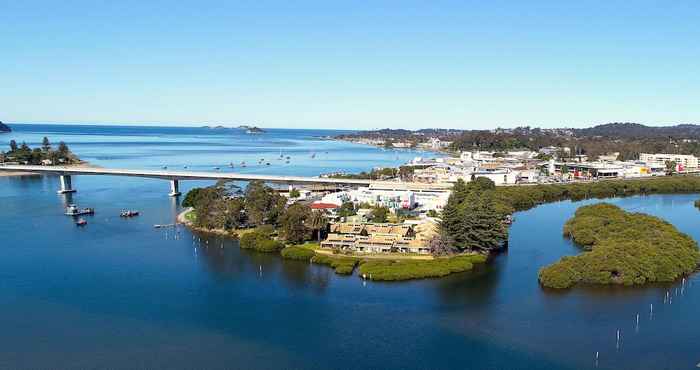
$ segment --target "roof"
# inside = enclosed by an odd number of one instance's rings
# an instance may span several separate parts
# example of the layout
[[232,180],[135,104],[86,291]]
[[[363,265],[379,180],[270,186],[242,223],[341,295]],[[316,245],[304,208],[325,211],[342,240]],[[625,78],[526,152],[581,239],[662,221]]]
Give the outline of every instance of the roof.
[[310,206],[311,209],[335,209],[339,208],[339,206],[335,204],[331,203],[324,203],[321,202],[317,203],[312,203]]

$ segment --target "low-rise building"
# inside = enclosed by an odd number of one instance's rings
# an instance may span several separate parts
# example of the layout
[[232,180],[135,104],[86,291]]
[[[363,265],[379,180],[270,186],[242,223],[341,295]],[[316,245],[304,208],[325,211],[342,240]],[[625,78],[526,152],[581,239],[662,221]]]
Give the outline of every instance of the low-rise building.
[[668,162],[674,162],[678,165],[681,165],[685,169],[698,169],[698,158],[692,155],[670,154],[660,154],[640,153],[639,161],[649,164],[664,165]]
[[421,229],[420,234],[416,234],[417,225],[409,224],[363,224],[335,223],[330,225],[330,232],[325,240],[320,243],[321,248],[333,249],[358,253],[409,253],[426,254],[430,253],[429,242],[426,232]]

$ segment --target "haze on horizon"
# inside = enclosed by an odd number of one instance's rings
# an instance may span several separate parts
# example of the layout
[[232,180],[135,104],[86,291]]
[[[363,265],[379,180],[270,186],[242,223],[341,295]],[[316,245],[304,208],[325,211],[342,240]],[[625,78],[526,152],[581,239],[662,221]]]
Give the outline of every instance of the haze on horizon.
[[700,73],[696,73],[700,52],[700,1],[669,2],[641,1],[523,2],[514,1],[374,2],[365,7],[354,3],[257,1],[236,2],[148,1],[94,2],[4,1],[0,7],[0,24],[4,25],[0,40],[0,120],[13,123],[139,124],[184,126],[252,124],[265,127],[362,129],[434,127],[468,129],[522,126],[555,127],[583,127],[610,122],[638,122],[653,125],[700,122]]

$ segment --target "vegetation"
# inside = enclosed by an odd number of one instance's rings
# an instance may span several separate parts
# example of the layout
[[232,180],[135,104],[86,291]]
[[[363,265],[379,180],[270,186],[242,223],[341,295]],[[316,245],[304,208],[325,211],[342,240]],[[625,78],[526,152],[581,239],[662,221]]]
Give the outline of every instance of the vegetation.
[[575,201],[596,198],[623,197],[637,195],[683,193],[695,193],[700,192],[700,177],[688,176],[670,176],[636,180],[609,180],[590,183],[556,184],[512,187],[497,187],[494,191],[494,195],[503,211],[510,212],[526,210],[541,204],[564,200],[571,200]]
[[301,195],[299,190],[295,188],[293,188],[289,193],[289,197],[292,198],[299,198],[300,196]]
[[564,128],[546,129],[527,127],[520,127],[512,129],[480,130],[451,130],[425,129],[416,131],[387,129],[340,135],[338,138],[351,140],[362,138],[384,140],[385,144],[390,147],[392,142],[409,142],[413,145],[426,142],[431,138],[452,142],[449,150],[456,151],[487,150],[487,151],[504,152],[509,150],[526,149],[536,151],[544,147],[552,146],[561,148],[568,147],[571,151],[557,153],[565,157],[577,154],[585,154],[592,158],[612,152],[619,152],[620,160],[637,159],[640,153],[671,153],[700,155],[700,125],[684,125],[652,127],[634,123],[610,123],[584,129],[572,129]]
[[694,202],[694,206],[699,209],[700,209],[700,199],[699,199]]
[[474,263],[482,263],[486,261],[486,256],[481,254],[472,254],[470,255],[461,255],[430,260],[366,260],[361,263],[359,267],[359,274],[367,277],[373,280],[386,281],[396,281],[414,279],[441,277],[454,273],[467,271],[473,268]]
[[332,256],[320,254],[316,254],[311,260],[313,263],[327,265],[334,269],[337,274],[348,275],[352,274],[356,266],[360,262],[358,258],[339,256]]
[[300,246],[288,246],[282,249],[280,253],[283,258],[296,260],[309,261],[315,256],[314,250],[306,247]]
[[10,127],[5,124],[1,121],[0,122],[0,133],[5,133],[10,132],[12,131]]
[[[409,166],[401,166],[397,168],[388,167],[384,168],[376,168],[368,172],[364,171],[356,174],[347,174],[341,173],[332,175],[333,178],[354,179],[386,180],[398,178],[404,180],[408,180],[412,179],[414,168]],[[392,143],[388,142],[388,144],[390,148]]]
[[564,234],[583,248],[585,252],[576,256],[563,258],[559,261],[540,270],[539,279],[543,286],[554,288],[567,288],[579,283],[588,284],[620,284],[627,285],[644,284],[650,282],[670,282],[695,270],[700,262],[700,253],[695,242],[688,236],[680,232],[670,224],[658,218],[640,213],[629,213],[613,205],[603,203],[579,208],[574,217],[564,225]]
[[270,235],[265,232],[256,230],[252,232],[246,233],[240,237],[239,244],[242,249],[250,249],[267,253],[281,251],[285,247],[283,243],[272,239]]
[[369,221],[375,223],[385,223],[388,221],[389,209],[386,207],[378,206],[374,206],[376,207],[372,207],[372,209],[368,216]]
[[80,161],[70,150],[64,142],[59,142],[58,147],[54,150],[48,138],[44,136],[41,147],[31,148],[24,142],[18,146],[15,140],[11,140],[9,144],[10,150],[7,152],[0,152],[0,161],[19,162],[33,165],[50,164],[50,165],[79,163]]
[[306,220],[310,218],[311,214],[311,210],[309,206],[298,203],[294,203],[285,211],[280,218],[279,230],[280,234],[287,242],[295,244],[301,243],[311,237],[311,229],[306,226]]
[[510,212],[511,208],[503,204],[495,195],[495,185],[491,180],[484,178],[478,178],[468,184],[461,180],[456,183],[446,205],[443,210],[440,226],[440,235],[444,244],[450,246],[457,251],[468,251],[481,250],[488,251],[502,248],[508,237],[508,229],[503,221],[506,215]]

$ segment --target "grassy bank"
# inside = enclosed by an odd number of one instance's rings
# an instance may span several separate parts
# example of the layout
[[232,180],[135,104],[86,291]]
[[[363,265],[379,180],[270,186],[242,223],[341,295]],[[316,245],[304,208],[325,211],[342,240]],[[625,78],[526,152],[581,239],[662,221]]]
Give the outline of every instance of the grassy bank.
[[486,261],[487,256],[479,254],[472,254],[470,255],[461,255],[452,257],[438,258],[431,260],[424,261],[408,260],[370,260],[362,261],[359,267],[359,274],[364,275],[372,280],[383,281],[396,281],[414,279],[442,277],[454,273],[467,271],[472,269],[475,263],[482,263]]
[[570,238],[586,251],[582,254],[571,257],[564,257],[559,261],[540,270],[539,279],[543,286],[554,288],[567,288],[577,284],[612,284],[635,285],[653,282],[670,282],[694,271],[700,261],[700,253],[694,240],[687,235],[680,232],[672,225],[658,218],[644,214],[627,212],[614,205],[602,203],[579,208],[574,217],[567,221],[564,227],[564,235]]
[[337,274],[349,275],[352,274],[359,261],[361,261],[357,258],[351,257],[332,256],[320,254],[316,254],[311,260],[313,263],[326,265],[334,269]]

